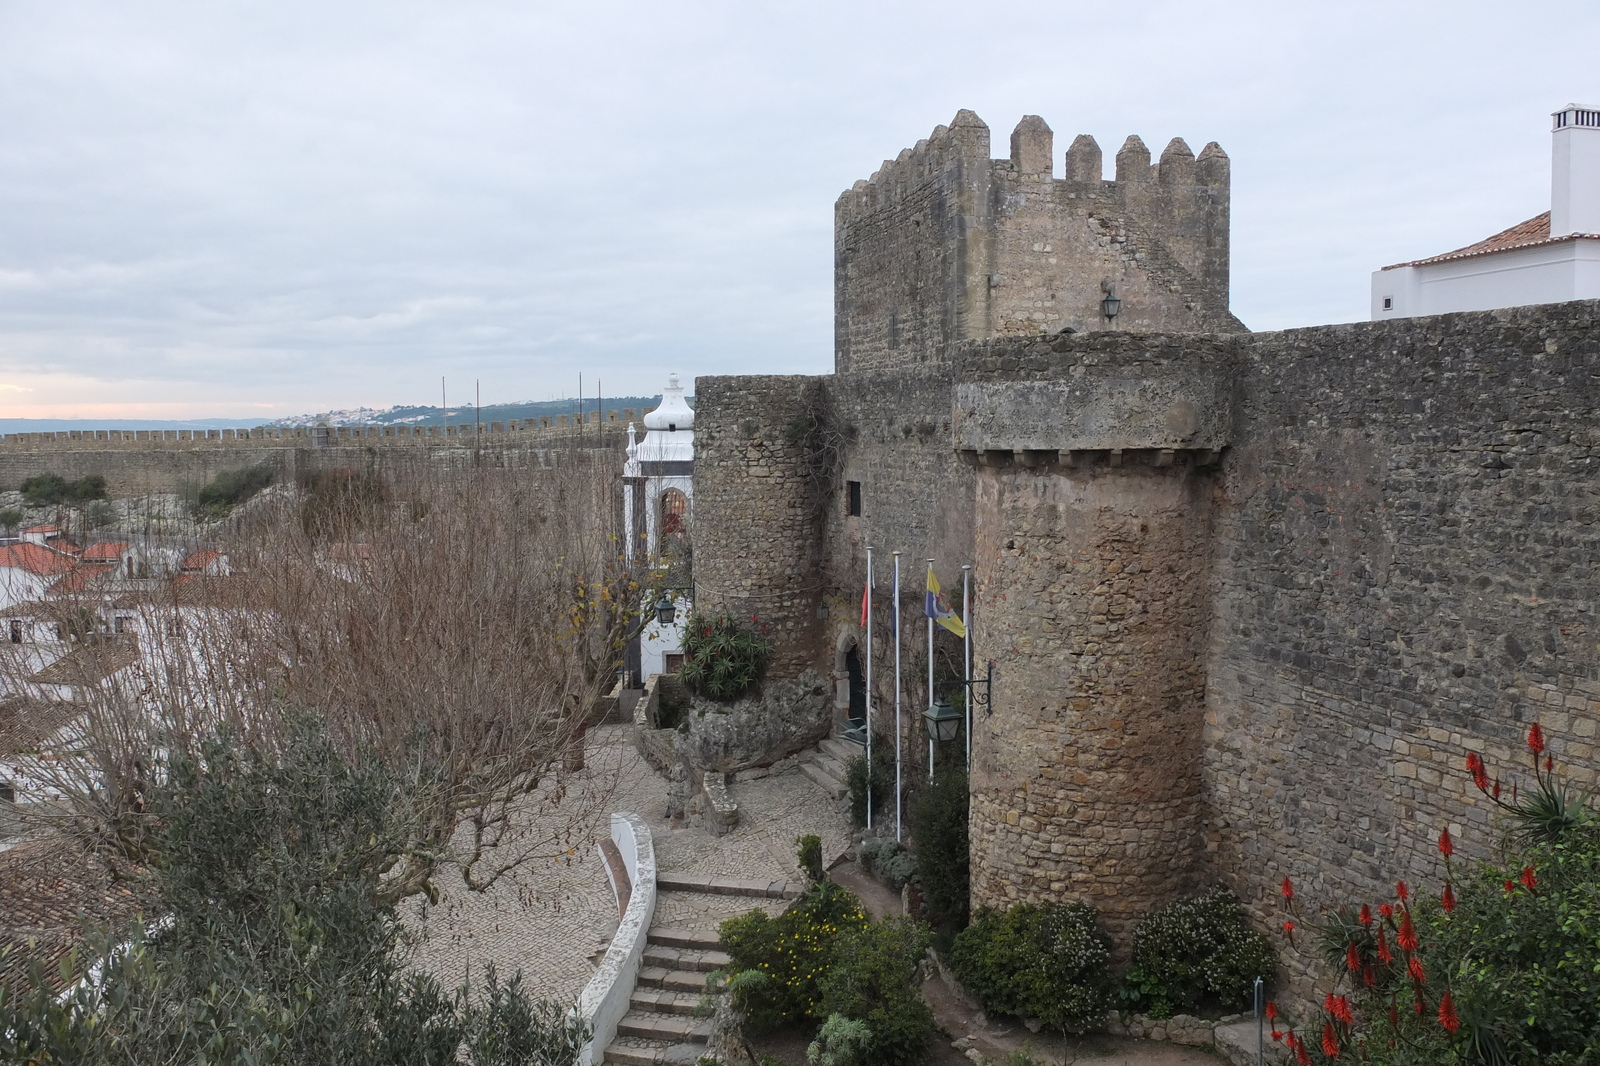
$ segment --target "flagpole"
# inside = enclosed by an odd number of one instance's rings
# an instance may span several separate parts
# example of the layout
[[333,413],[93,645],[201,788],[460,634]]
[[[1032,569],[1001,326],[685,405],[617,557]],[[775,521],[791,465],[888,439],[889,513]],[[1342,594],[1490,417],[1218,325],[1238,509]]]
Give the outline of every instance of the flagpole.
[[896,841],[903,839],[902,824],[902,739],[901,692],[900,587],[900,559],[901,551],[893,551],[894,567],[893,592],[893,634],[895,649],[895,752],[896,760],[895,783]]
[[[932,712],[934,700],[934,658],[933,654],[934,626],[934,616],[930,613],[927,622],[927,656],[928,678],[928,710]],[[928,765],[929,781],[933,779],[934,774],[935,740],[930,730],[928,740]],[[931,588],[934,559],[928,559],[928,584]]]
[[866,825],[869,830],[873,824],[873,807],[872,803],[873,783],[872,741],[873,734],[872,721],[873,688],[872,682],[873,644],[872,622],[873,548],[869,545],[866,549],[867,568],[866,597],[866,731]]
[[965,709],[966,751],[966,770],[970,776],[971,767],[972,724],[971,703],[971,621],[970,576],[972,568],[970,564],[962,566],[963,588],[963,638]]

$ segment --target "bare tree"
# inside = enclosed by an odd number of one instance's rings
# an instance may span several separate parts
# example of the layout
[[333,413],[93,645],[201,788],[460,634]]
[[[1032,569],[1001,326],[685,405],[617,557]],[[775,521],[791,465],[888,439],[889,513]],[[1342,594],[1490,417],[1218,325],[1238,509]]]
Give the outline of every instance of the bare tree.
[[[81,635],[62,670],[83,713],[43,754],[76,833],[106,852],[137,862],[145,849],[144,799],[170,751],[197,753],[200,739],[222,728],[267,751],[284,742],[295,715],[312,715],[350,758],[377,758],[401,775],[413,834],[382,882],[389,902],[421,891],[436,899],[433,878],[445,866],[458,866],[468,886],[481,890],[534,856],[564,854],[605,796],[593,791],[532,837],[525,831],[529,807],[548,813],[569,799],[567,767],[615,674],[637,587],[622,569],[611,522],[613,485],[607,453],[572,451],[388,455],[363,470],[322,470],[260,506],[189,573],[104,603],[88,593],[68,612],[136,611],[136,636]],[[10,689],[48,698],[34,675],[10,677]]]

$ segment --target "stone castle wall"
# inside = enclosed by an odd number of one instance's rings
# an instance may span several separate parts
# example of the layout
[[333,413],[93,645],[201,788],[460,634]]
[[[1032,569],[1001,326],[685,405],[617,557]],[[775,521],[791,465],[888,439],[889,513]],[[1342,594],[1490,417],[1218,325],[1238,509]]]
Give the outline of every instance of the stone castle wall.
[[[1102,152],[1091,137],[1079,136],[1065,155],[1065,177],[1056,179],[1052,130],[1037,116],[1026,116],[1012,134],[1010,158],[990,160],[990,130],[975,114],[965,111],[840,196],[835,209],[835,298],[836,370],[842,373],[906,367],[946,357],[953,344],[992,337],[1109,329],[1242,331],[1244,327],[1228,311],[1230,171],[1226,154],[1213,142],[1196,158],[1180,138],[1172,140],[1155,166],[1140,138],[1130,137],[1116,156],[1116,180],[1102,180]],[[1112,281],[1123,304],[1114,323],[1101,313],[1104,281]]]
[[625,447],[625,424],[635,416],[633,410],[609,411],[604,425],[595,411],[581,424],[575,416],[557,416],[519,421],[441,426],[295,427],[195,430],[84,430],[6,434],[0,441],[0,489],[16,489],[25,479],[50,472],[72,479],[98,474],[107,478],[108,494],[116,498],[178,491],[184,484],[202,485],[222,471],[264,464],[289,477],[313,462],[322,465],[360,465],[372,450],[448,451],[476,447],[534,450],[569,447]]
[[[1491,816],[1463,771],[1467,750],[1480,750],[1507,778],[1527,765],[1521,738],[1540,720],[1556,757],[1581,784],[1600,774],[1600,620],[1600,423],[1600,302],[1580,303],[1229,337],[1111,333],[995,340],[960,348],[946,364],[895,374],[839,374],[819,381],[849,440],[842,468],[863,480],[863,517],[844,518],[841,485],[816,554],[828,624],[807,630],[788,658],[825,668],[858,625],[862,544],[938,557],[947,586],[956,583],[964,541],[976,568],[975,663],[997,660],[994,712],[976,730],[972,837],[977,902],[1030,898],[1091,898],[1122,929],[1142,911],[1203,882],[1228,882],[1269,925],[1282,876],[1292,876],[1311,905],[1380,898],[1400,876],[1434,889],[1441,873],[1433,841],[1447,823],[1465,851],[1484,856],[1495,841]],[[730,515],[771,491],[738,467],[699,465],[696,485]],[[720,568],[725,582],[769,566],[737,535],[716,546],[697,541],[697,567]],[[699,417],[696,434],[720,436],[737,403]],[[791,396],[805,388],[797,379],[740,378],[745,395],[776,379]],[[698,391],[713,396],[723,379],[702,379]],[[944,392],[950,430],[936,417]]]

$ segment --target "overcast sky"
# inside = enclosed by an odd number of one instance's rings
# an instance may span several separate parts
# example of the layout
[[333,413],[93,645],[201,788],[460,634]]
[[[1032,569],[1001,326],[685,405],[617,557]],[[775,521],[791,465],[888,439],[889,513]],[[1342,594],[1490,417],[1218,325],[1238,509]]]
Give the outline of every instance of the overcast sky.
[[1365,319],[1371,269],[1466,244],[1549,208],[1549,113],[1570,100],[1600,104],[1600,2],[1092,3],[537,3],[278,0],[274,3],[0,0],[0,417],[271,417],[343,407],[438,402],[441,374],[458,404],[482,378],[484,403],[569,396],[600,379],[608,395],[658,392],[664,373],[824,372],[832,367],[832,205],[838,193],[966,106],[990,123],[996,155],[1022,114],[1040,113],[1055,130],[1058,155],[1078,132],[1096,135],[1109,160],[1127,133],[1139,133],[1156,154],[1170,137],[1220,142],[1233,159],[1233,311],[1255,330]]

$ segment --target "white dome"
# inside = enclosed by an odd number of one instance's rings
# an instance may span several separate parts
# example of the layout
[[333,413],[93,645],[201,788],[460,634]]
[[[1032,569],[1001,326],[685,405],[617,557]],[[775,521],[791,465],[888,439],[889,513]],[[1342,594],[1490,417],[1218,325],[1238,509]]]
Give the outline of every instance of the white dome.
[[684,390],[676,373],[671,373],[663,393],[661,404],[655,409],[645,414],[643,421],[647,430],[691,430],[694,423],[694,413],[684,399]]

